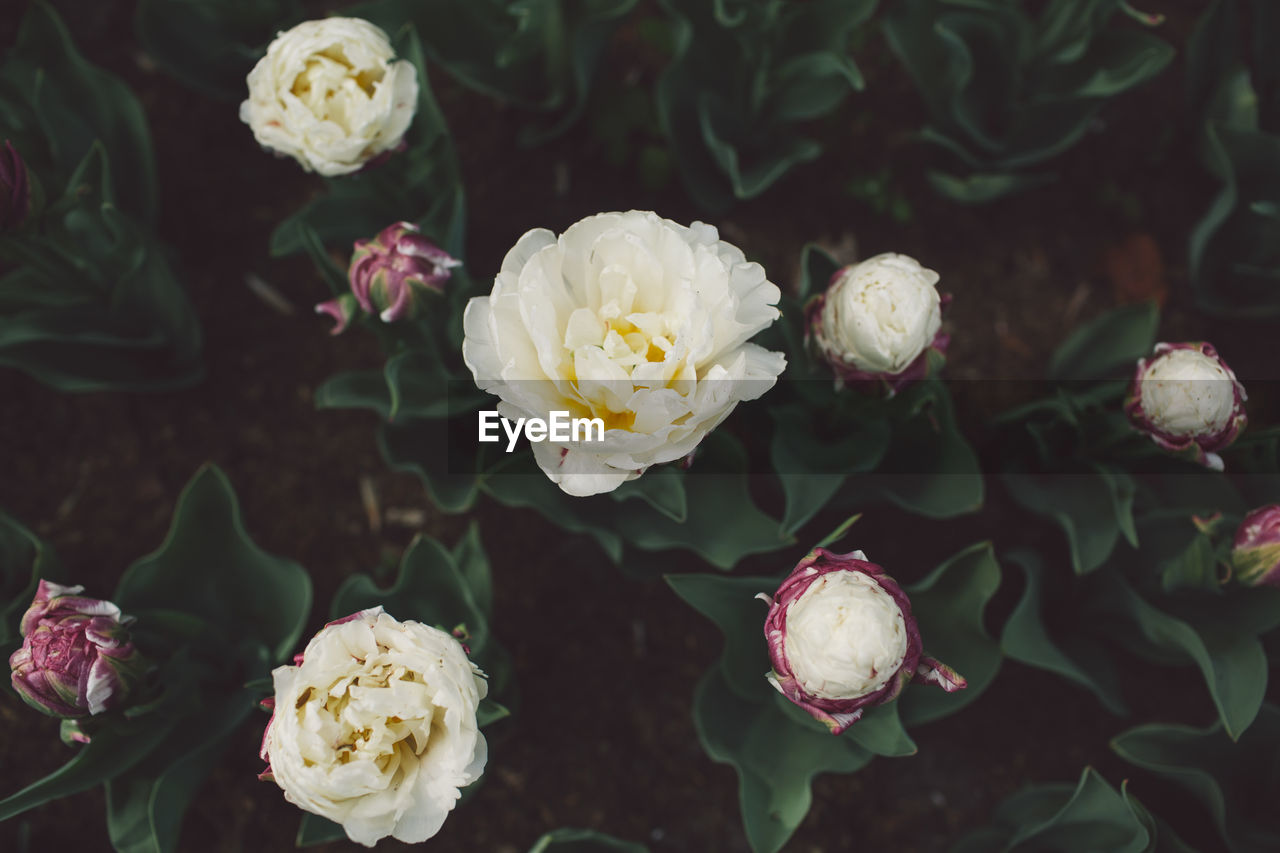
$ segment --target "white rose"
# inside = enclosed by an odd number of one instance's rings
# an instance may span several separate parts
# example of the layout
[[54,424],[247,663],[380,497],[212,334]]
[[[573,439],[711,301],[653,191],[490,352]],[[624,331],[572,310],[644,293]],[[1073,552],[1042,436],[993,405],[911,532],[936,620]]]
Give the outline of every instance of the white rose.
[[300,665],[274,669],[275,710],[263,739],[262,756],[289,803],[342,824],[351,840],[369,847],[388,835],[410,844],[435,836],[460,795],[459,789],[479,779],[486,763],[487,745],[477,726],[476,711],[488,685],[457,640],[441,630],[411,621],[399,622],[378,607],[326,626],[308,643]]
[[1235,406],[1235,391],[1233,379],[1216,358],[1212,358],[1195,349],[1184,348],[1172,350],[1153,360],[1144,375],[1141,387],[1142,407],[1153,426],[1162,432],[1175,437],[1210,435],[1223,431],[1233,417]]
[[860,697],[878,690],[899,672],[904,663],[908,647],[906,625],[900,607],[873,577],[856,572],[830,572],[816,579],[800,597],[790,604],[786,617],[785,652],[796,680],[808,695],[826,699],[847,699]]
[[686,457],[742,400],[755,399],[772,387],[785,365],[784,357],[747,341],[778,318],[779,291],[759,264],[747,262],[741,250],[719,239],[715,227],[698,222],[687,228],[648,211],[596,214],[573,225],[558,237],[544,228],[527,232],[507,254],[489,297],[472,298],[465,311],[463,356],[479,387],[502,398],[497,411],[506,418],[549,417],[553,411],[568,411],[572,417],[599,418],[605,423],[604,441],[531,444],[539,467],[567,493],[582,496],[611,491],[652,465]]
[[394,53],[386,33],[365,19],[331,17],[302,23],[278,35],[248,76],[249,98],[240,105],[240,118],[251,127],[259,144],[294,158],[307,170],[330,176],[353,173],[375,156],[399,144],[415,113],[418,93],[416,70],[408,60],[392,61]]
[[885,253],[845,268],[826,291],[815,331],[817,344],[824,357],[836,367],[846,366],[868,374],[898,374],[907,369],[932,343],[941,325],[941,299],[936,287],[940,276],[905,254]]

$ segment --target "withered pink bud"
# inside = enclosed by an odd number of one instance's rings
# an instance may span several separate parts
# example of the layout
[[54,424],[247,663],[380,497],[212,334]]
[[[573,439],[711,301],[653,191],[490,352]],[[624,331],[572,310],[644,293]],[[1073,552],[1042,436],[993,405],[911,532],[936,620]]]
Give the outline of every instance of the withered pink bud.
[[796,566],[772,597],[759,596],[770,604],[764,628],[773,668],[766,678],[781,694],[839,735],[860,718],[866,709],[894,700],[908,681],[937,684],[949,693],[967,686],[965,680],[953,670],[922,654],[921,636],[905,592],[881,567],[866,560],[861,550],[839,555],[817,547]]
[[30,194],[27,170],[23,160],[10,141],[6,140],[0,151],[0,233],[17,227],[24,221],[29,211],[30,203]]
[[422,296],[427,293],[441,294],[453,268],[461,263],[420,234],[418,226],[408,222],[400,222],[384,229],[374,239],[356,241],[349,271],[349,279],[353,294],[364,312],[375,313],[385,322],[392,322],[413,315]]
[[35,598],[19,624],[24,644],[10,656],[12,686],[29,705],[51,716],[73,718],[98,714],[121,705],[145,669],[144,662],[129,639],[127,627],[133,620],[111,602],[80,596],[81,586],[67,587],[41,580]]
[[1139,360],[1124,407],[1130,421],[1136,429],[1149,435],[1156,444],[1169,451],[1188,454],[1196,461],[1214,470],[1223,470],[1223,460],[1216,452],[1229,446],[1248,423],[1243,401],[1247,399],[1246,391],[1212,345],[1202,342],[1157,344],[1151,358]]
[[1231,561],[1237,578],[1246,585],[1264,585],[1280,586],[1280,505],[1272,504],[1255,509],[1246,515],[1237,531],[1232,548]]

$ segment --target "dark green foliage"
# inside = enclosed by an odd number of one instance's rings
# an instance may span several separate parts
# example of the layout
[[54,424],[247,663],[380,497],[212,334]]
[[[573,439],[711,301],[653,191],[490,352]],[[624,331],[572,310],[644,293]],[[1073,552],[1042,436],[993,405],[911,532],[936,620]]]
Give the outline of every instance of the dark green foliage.
[[674,57],[659,81],[656,94],[659,114],[689,193],[704,208],[718,213],[737,199],[755,198],[795,166],[816,158],[823,148],[797,125],[826,115],[836,108],[850,91],[862,89],[864,80],[849,54],[853,32],[874,10],[875,0],[816,0],[800,3],[772,0],[662,0],[674,30]]
[[927,652],[936,655],[968,680],[968,688],[950,694],[925,686],[908,687],[897,701],[870,709],[842,735],[834,738],[829,730],[777,693],[764,677],[771,665],[763,627],[768,606],[754,597],[759,594],[773,595],[782,577],[726,577],[714,575],[670,575],[666,580],[678,595],[719,627],[725,639],[723,656],[701,678],[694,697],[693,716],[705,752],[716,761],[733,765],[738,774],[741,813],[748,841],[755,853],[776,853],[794,832],[810,808],[812,778],[823,772],[854,773],[876,756],[911,756],[918,750],[904,726],[924,723],[949,715],[977,699],[994,678],[1002,660],[998,644],[987,635],[982,623],[984,609],[1000,583],[1000,569],[988,544],[983,543],[959,552],[918,583],[906,588]]
[[131,631],[139,651],[156,666],[135,705],[80,721],[79,726],[91,738],[64,767],[0,801],[0,821],[57,798],[105,783],[107,792],[108,830],[114,848],[125,853],[168,853],[177,849],[182,816],[200,784],[221,755],[229,738],[248,718],[264,694],[258,684],[295,650],[311,607],[311,582],[300,565],[263,552],[247,537],[229,481],[214,467],[200,471],[182,492],[167,539],[157,552],[136,562],[125,573],[111,600],[137,619]]
[[168,251],[149,229],[155,218],[155,177],[150,137],[140,104],[123,82],[86,62],[75,49],[62,22],[47,4],[33,4],[0,70],[0,138],[10,139],[26,162],[33,187],[33,205],[24,223],[15,231],[0,234],[0,365],[18,368],[49,385],[65,391],[115,390],[156,391],[191,385],[202,377],[200,328],[180,282],[174,276]]
[[1018,0],[899,0],[890,6],[884,25],[889,42],[915,82],[932,118],[921,137],[945,149],[961,163],[960,173],[935,172],[930,175],[934,187],[945,196],[962,202],[983,202],[1044,183],[1054,176],[1037,168],[1079,142],[1107,101],[1147,81],[1170,63],[1174,50],[1162,40],[1111,20],[1122,5],[1118,0],[1052,0],[1035,16]]
[[1280,8],[1267,0],[1220,0],[1205,13],[1188,47],[1188,81],[1195,127],[1203,134],[1200,159],[1221,184],[1219,193],[1191,235],[1190,260],[1198,305],[1214,313],[1256,317],[1280,315],[1280,58],[1273,42],[1275,33],[1280,31]]
[[951,853],[1038,853],[1042,851],[1090,851],[1094,853],[1195,853],[1163,821],[1150,814],[1128,791],[1127,781],[1118,792],[1091,768],[1086,768],[1076,786],[1065,784],[1045,784],[1032,786],[1006,800],[997,808],[990,825],[970,833],[951,848]]

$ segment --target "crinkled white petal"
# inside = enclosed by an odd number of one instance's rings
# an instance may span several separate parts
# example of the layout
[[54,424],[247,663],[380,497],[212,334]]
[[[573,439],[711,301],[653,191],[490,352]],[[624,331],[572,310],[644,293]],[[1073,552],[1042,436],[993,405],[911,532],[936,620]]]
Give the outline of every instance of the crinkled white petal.
[[393,61],[394,53],[385,32],[367,21],[354,18],[331,17],[302,23],[278,35],[247,77],[249,96],[240,106],[240,119],[249,125],[260,145],[295,158],[305,169],[331,176],[357,171],[370,159],[398,145],[412,121],[417,106],[418,88],[416,68],[406,60]]
[[1234,383],[1218,361],[1194,349],[1175,349],[1156,358],[1147,369],[1141,385],[1141,401],[1143,410],[1154,426],[1162,432],[1181,437],[1214,434],[1225,428],[1231,419],[1235,404]]
[[599,213],[574,224],[558,237],[543,228],[527,232],[507,254],[489,296],[471,299],[464,316],[464,359],[479,387],[502,398],[497,410],[505,416],[550,419],[552,412],[565,411],[573,418],[600,418],[605,440],[534,444],[535,457],[544,472],[569,494],[582,495],[609,491],[653,465],[684,457],[743,400],[756,399],[772,386],[785,367],[785,357],[746,342],[780,315],[775,306],[781,294],[758,264],[747,262],[740,250],[720,240],[715,228],[699,222],[687,228],[650,212]]
[[302,665],[281,667],[273,672],[276,708],[264,742],[272,773],[290,803],[342,824],[351,840],[370,846],[387,835],[412,844],[436,834],[460,795],[459,789],[475,781],[483,771],[488,749],[475,721],[478,706],[488,686],[456,639],[443,631],[413,622],[400,622],[376,608],[349,622],[327,626],[307,645]]
[[932,342],[941,326],[941,299],[936,287],[940,276],[908,256],[886,252],[848,268],[829,288],[823,305],[818,344],[829,356],[871,373],[896,374],[908,368]]
[[857,698],[879,690],[899,671],[905,659],[908,644],[904,617],[894,598],[867,574],[841,571],[824,574],[790,605],[786,613],[784,651],[793,673],[808,695],[830,699]]

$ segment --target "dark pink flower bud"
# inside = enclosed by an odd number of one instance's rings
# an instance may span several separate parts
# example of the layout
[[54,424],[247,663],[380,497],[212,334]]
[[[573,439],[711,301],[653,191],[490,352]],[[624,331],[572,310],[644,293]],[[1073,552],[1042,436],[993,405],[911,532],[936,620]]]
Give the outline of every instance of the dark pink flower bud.
[[1251,586],[1263,584],[1280,587],[1280,505],[1273,504],[1257,508],[1246,515],[1237,531],[1232,548],[1231,560],[1236,576],[1243,583]]
[[934,659],[923,656],[919,630],[905,592],[880,566],[867,561],[861,550],[841,555],[817,547],[798,564],[771,598],[761,595],[770,605],[764,628],[773,669],[766,678],[781,694],[839,735],[860,718],[865,709],[893,701],[908,681],[937,684],[949,693],[967,686],[964,678]]
[[121,705],[142,673],[145,664],[129,639],[127,627],[133,620],[111,602],[80,596],[81,586],[67,587],[41,580],[34,601],[20,620],[23,645],[10,656],[12,686],[27,703],[46,714],[66,719],[98,714]]
[[414,315],[423,293],[442,293],[453,268],[461,263],[420,234],[417,226],[408,222],[400,222],[386,228],[371,240],[356,241],[349,271],[349,278],[352,291],[361,308],[367,313],[376,313],[386,323]]
[[6,140],[0,151],[0,233],[17,227],[24,221],[29,211],[30,203],[30,194],[27,171],[24,161],[10,142]]
[[1157,445],[1169,451],[1187,453],[1199,463],[1218,471],[1223,470],[1223,460],[1216,452],[1230,445],[1247,424],[1244,402],[1247,398],[1244,388],[1211,344],[1200,342],[1174,344],[1158,343],[1151,358],[1139,360],[1125,405],[1125,411],[1134,427],[1150,436]]

